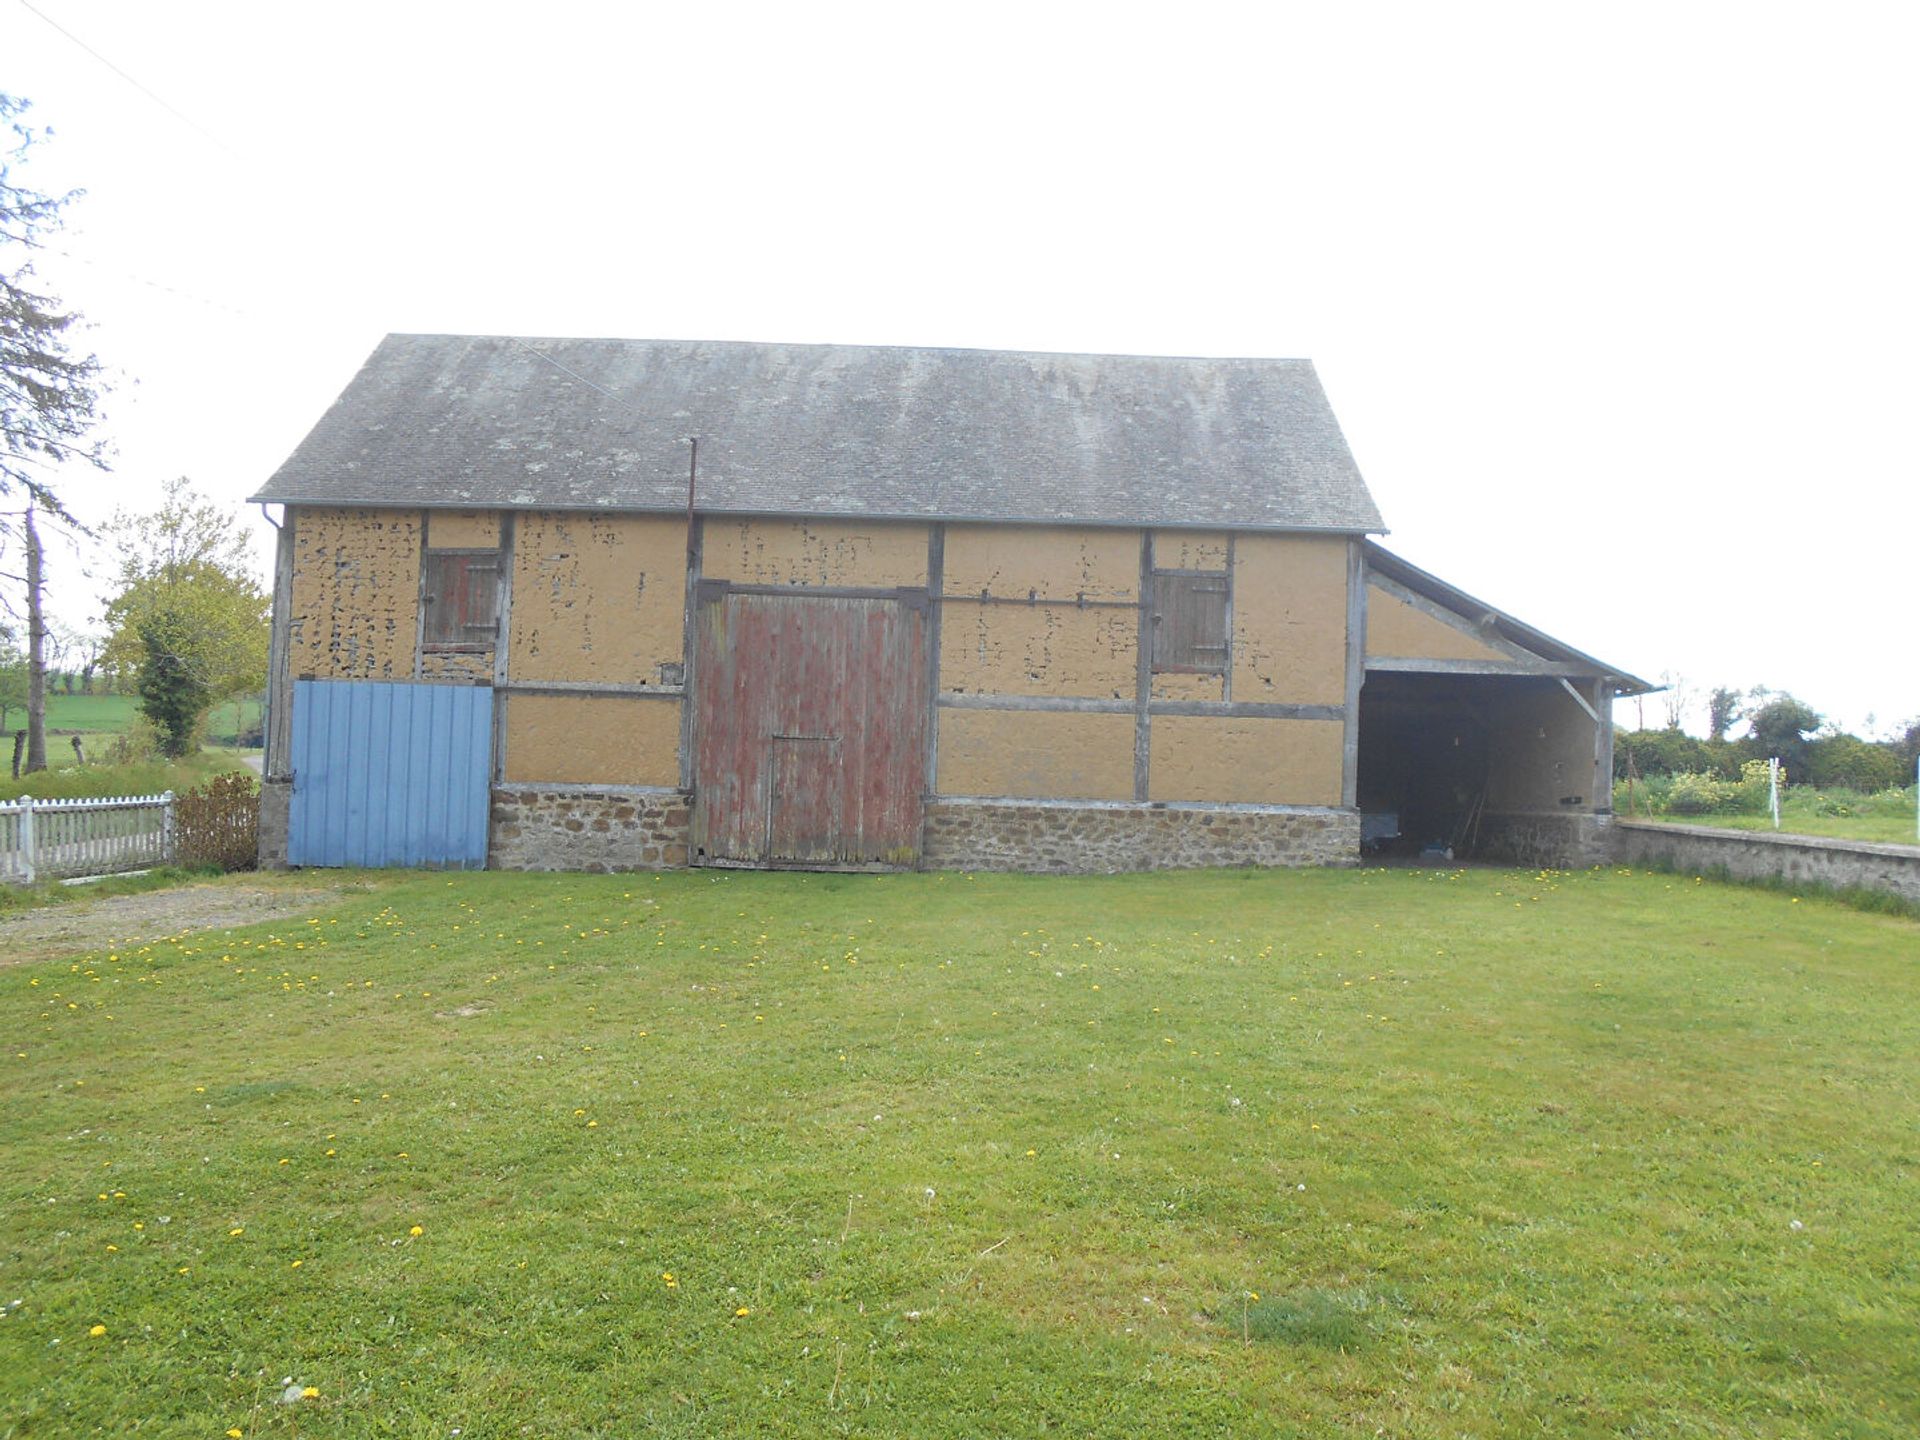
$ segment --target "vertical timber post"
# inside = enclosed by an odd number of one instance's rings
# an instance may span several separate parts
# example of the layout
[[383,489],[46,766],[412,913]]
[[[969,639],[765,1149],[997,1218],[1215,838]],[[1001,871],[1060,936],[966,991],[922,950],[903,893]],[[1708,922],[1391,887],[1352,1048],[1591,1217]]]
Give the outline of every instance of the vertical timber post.
[[1365,679],[1366,597],[1366,568],[1361,541],[1349,541],[1347,576],[1345,675],[1343,715],[1342,806],[1350,808],[1357,807],[1357,782],[1360,741],[1360,698]]
[[683,651],[681,667],[681,702],[679,744],[679,783],[691,805],[695,780],[694,771],[696,734],[694,709],[696,654],[696,613],[698,589],[703,565],[704,527],[695,510],[695,491],[697,476],[698,437],[687,437],[690,448],[687,495],[685,576],[683,606]]
[[[934,521],[929,527],[927,586],[929,598],[926,644],[928,675],[925,775],[925,803],[930,806],[938,790],[937,760],[938,752],[939,690],[944,582],[944,554],[945,524]],[[923,835],[922,856],[925,848]]]
[[36,876],[34,827],[33,822],[33,797],[23,795],[19,800],[18,831],[23,879],[26,884],[34,883]]
[[1153,635],[1153,537],[1151,528],[1141,530],[1136,683],[1134,766],[1134,801],[1141,804],[1149,800],[1151,753],[1150,716],[1151,674]]
[[293,576],[295,511],[288,506],[277,535],[269,642],[269,664],[263,742],[263,776],[270,780],[286,779],[288,771],[288,749],[291,727],[290,639],[291,591]]
[[1607,814],[1612,812],[1614,743],[1613,700],[1610,681],[1602,678],[1595,681],[1594,701],[1597,720],[1595,771],[1592,808],[1597,813]]
[[[517,530],[514,511],[502,512],[499,536],[499,577],[496,586],[495,646],[492,680],[494,693],[492,751],[490,762],[490,786],[504,783],[509,698],[507,689],[510,672],[509,653],[511,638],[512,592]],[[492,806],[489,794],[489,846],[490,850]]]

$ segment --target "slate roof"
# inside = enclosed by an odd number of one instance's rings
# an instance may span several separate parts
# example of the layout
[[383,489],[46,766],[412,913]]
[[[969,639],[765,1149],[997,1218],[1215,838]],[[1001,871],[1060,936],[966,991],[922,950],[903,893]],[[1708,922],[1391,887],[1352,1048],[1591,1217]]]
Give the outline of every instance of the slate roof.
[[1379,532],[1384,528],[1309,361],[1080,355],[943,349],[641,340],[389,335],[255,500],[317,504],[683,511],[687,503],[688,436],[700,437],[696,504],[702,512]]

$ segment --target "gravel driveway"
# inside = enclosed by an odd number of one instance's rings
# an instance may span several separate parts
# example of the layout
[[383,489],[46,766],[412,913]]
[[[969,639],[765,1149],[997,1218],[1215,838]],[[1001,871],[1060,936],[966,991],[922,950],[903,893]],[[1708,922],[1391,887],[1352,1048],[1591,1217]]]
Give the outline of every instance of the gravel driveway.
[[103,947],[158,939],[190,930],[229,929],[309,913],[335,900],[346,886],[305,887],[229,881],[221,883],[197,884],[36,908],[0,920],[0,965],[54,958]]

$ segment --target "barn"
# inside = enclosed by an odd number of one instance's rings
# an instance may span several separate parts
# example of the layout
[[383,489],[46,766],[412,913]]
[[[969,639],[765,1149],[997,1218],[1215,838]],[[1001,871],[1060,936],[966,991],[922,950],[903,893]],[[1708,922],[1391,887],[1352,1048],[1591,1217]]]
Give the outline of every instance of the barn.
[[1376,543],[1384,528],[1310,362],[633,340],[393,335],[254,499],[279,506],[261,842],[263,864],[602,870],[680,867],[1102,871],[1208,865],[1352,864],[1366,852],[1474,853],[1543,864],[1597,858],[1609,817],[1612,698],[1648,687],[1399,559]]

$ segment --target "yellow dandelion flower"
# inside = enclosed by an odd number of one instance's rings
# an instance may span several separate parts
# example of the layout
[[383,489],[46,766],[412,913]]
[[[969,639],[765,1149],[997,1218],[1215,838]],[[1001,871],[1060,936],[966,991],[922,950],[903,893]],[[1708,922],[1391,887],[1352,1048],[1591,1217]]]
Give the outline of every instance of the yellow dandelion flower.
[[235,1227],[229,1230],[229,1238],[238,1237],[244,1234],[244,1227]]
[[742,1306],[736,1309],[735,1313],[736,1317],[746,1317],[752,1313],[749,1307]]
[[424,1230],[423,1226],[417,1224],[409,1228],[409,1236],[418,1237],[424,1234]]
[[96,1338],[103,1337],[106,1333],[106,1328],[104,1324],[95,1324],[90,1329],[88,1333],[90,1337]]

